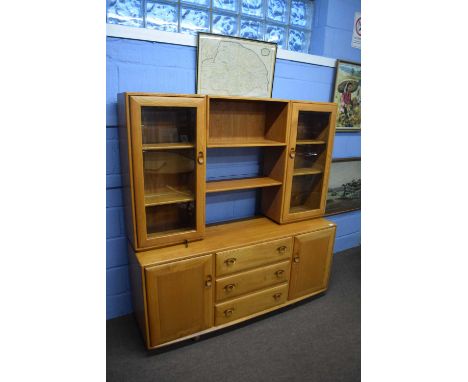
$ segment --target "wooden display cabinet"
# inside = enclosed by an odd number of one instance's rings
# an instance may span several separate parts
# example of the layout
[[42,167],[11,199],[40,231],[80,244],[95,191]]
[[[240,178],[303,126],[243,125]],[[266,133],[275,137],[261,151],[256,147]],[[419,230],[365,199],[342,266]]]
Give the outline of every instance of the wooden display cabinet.
[[205,158],[206,154],[205,135],[206,101],[205,97],[156,96],[138,93],[128,93],[120,95],[121,132],[120,137],[122,144],[121,160],[124,171],[124,187],[126,187],[127,201],[126,217],[128,224],[128,235],[133,245],[137,250],[156,247],[191,240],[200,239],[203,235],[205,227]]
[[[127,229],[129,241],[129,266],[134,310],[149,350],[226,327],[280,308],[325,291],[328,286],[336,225],[320,217],[324,212],[335,125],[336,104],[303,102],[263,98],[221,97],[140,93],[119,94],[120,142]],[[208,227],[205,234],[205,194],[259,188],[262,217]],[[261,168],[255,177],[206,181],[206,149],[213,148],[228,150],[241,147],[252,148]]]
[[337,105],[333,103],[316,103],[292,102],[291,121],[289,147],[281,223],[323,216],[325,211],[330,166],[332,154]]

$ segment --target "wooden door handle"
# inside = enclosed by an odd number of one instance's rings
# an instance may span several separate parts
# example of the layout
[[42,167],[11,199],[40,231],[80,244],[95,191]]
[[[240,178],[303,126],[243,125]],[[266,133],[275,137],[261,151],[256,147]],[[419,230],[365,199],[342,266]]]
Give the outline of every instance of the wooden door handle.
[[294,159],[296,155],[295,149],[294,147],[290,149],[290,153],[289,154],[290,158]]
[[282,293],[277,293],[273,295],[273,297],[276,301],[277,300],[281,297]]
[[233,314],[234,310],[234,308],[228,308],[230,309],[226,309],[224,312],[225,317],[229,317]]
[[204,163],[204,156],[203,152],[199,151],[201,152],[198,153],[197,160],[200,165]]
[[299,255],[295,255],[293,258],[293,260],[295,263],[299,263],[300,262],[300,258]]
[[209,275],[206,280],[205,283],[205,287],[210,288],[212,285],[212,277],[213,276]]

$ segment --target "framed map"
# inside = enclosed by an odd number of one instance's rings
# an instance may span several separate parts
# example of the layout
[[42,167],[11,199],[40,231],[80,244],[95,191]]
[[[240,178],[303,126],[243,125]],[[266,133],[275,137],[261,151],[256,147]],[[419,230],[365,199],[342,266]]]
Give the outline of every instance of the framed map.
[[329,215],[349,211],[361,209],[361,158],[352,157],[354,158],[333,159],[331,165],[327,197],[325,215]]
[[277,47],[277,43],[266,42],[234,37],[229,37],[206,33],[198,33],[197,80],[197,94],[255,97],[271,97],[272,93]]

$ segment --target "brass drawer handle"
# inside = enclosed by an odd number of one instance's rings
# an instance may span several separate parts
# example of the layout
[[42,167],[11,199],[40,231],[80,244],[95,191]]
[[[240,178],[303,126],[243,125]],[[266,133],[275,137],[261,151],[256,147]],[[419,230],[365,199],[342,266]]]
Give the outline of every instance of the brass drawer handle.
[[237,259],[235,258],[230,258],[228,259],[227,259],[223,262],[225,262],[227,266],[231,266],[235,263]]
[[205,287],[210,288],[212,285],[212,277],[210,274],[207,278],[207,280],[205,282]]
[[279,300],[280,296],[281,298],[282,293],[277,293],[273,295],[273,297],[276,301]]
[[234,284],[229,284],[225,286],[224,287],[225,291],[227,292],[231,292],[235,289],[236,285]]
[[275,272],[275,275],[279,278],[281,278],[284,274],[284,270],[279,270]]
[[224,311],[224,313],[225,317],[229,317],[233,314],[234,310],[234,308],[230,308]]
[[278,251],[280,255],[284,254],[287,248],[287,246],[283,245],[279,247],[278,246],[277,251]]
[[200,165],[204,163],[204,156],[203,152],[199,152],[198,155],[198,159],[197,157],[198,162]]
[[300,258],[299,255],[295,255],[293,258],[293,260],[295,263],[299,263],[300,262]]

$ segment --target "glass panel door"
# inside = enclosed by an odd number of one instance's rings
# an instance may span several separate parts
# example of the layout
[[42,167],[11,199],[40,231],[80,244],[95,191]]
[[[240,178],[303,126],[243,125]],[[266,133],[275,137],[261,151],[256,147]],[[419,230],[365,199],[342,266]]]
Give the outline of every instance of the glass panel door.
[[333,104],[316,105],[306,104],[294,104],[292,117],[290,151],[288,166],[288,177],[286,191],[285,207],[283,217],[285,221],[318,216],[324,208],[324,194],[328,179],[328,170],[331,153],[329,146],[332,141],[332,129],[334,110]]
[[196,177],[195,154],[193,149],[181,149],[149,151],[143,151],[145,199],[147,230],[147,235],[166,233],[173,231],[195,229],[195,201]]
[[323,182],[323,173],[327,151],[326,144],[328,137],[330,113],[310,111],[298,111],[298,119],[296,143],[296,150],[294,159],[294,166],[290,204],[290,213],[302,212],[321,208],[320,207],[322,186]]
[[142,227],[138,227],[139,241],[144,242],[156,241],[169,243],[191,238],[187,233],[195,233],[204,223],[197,220],[198,209],[204,209],[203,197],[198,190],[197,184],[204,181],[204,147],[199,136],[203,131],[204,125],[200,124],[204,119],[204,99],[172,97],[132,97],[135,104],[132,109],[132,122],[138,124],[133,135],[135,148],[142,144],[133,156],[138,156],[135,180],[139,178],[138,171],[141,175],[140,190],[141,201],[136,194],[136,204],[141,203],[140,211],[143,216],[138,219]]

